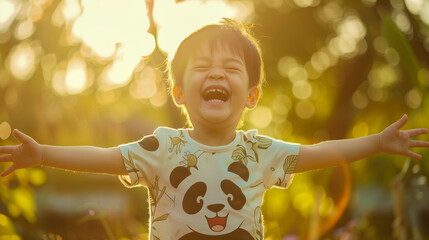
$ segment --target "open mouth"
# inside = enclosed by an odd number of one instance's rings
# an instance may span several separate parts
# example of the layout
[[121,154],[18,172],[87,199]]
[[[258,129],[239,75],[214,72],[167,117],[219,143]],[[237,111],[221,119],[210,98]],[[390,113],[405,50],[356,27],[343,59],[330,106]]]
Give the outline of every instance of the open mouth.
[[204,91],[202,96],[205,101],[210,102],[217,103],[221,103],[226,102],[229,98],[229,94],[225,89],[219,88],[210,88]]
[[209,218],[206,216],[207,221],[209,226],[211,230],[215,232],[219,232],[224,230],[226,226],[227,220],[229,213],[224,217],[220,217],[216,215],[217,216],[213,218]]

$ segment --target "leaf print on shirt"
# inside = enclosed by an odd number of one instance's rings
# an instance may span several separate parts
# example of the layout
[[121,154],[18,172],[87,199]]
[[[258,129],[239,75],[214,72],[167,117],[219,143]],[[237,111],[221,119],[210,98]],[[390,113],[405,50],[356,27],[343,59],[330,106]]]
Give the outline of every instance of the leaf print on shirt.
[[290,155],[286,157],[285,160],[283,167],[285,174],[292,174],[296,165],[298,159],[298,155]]
[[153,229],[157,229],[153,226],[154,222],[167,220],[169,213],[163,215],[155,218],[156,208],[160,200],[165,193],[166,187],[167,186],[163,186],[162,190],[160,189],[159,184],[159,176],[156,176],[154,182],[151,183],[148,188],[149,189],[151,209],[151,215],[153,219],[151,225]]
[[259,136],[255,136],[256,142],[252,142],[252,141],[246,139],[246,142],[252,144],[251,148],[254,153],[256,162],[260,162],[259,161],[258,149],[265,149],[269,148],[272,144],[272,139],[265,137]]
[[284,183],[286,175],[291,174],[293,174],[294,169],[298,160],[298,155],[288,155],[285,159],[283,166],[284,174],[282,179],[279,178],[276,184],[277,185],[282,186]]
[[262,216],[261,207],[259,206],[255,208],[254,215],[255,224],[256,234],[257,235],[255,239],[259,240],[263,240],[263,231],[262,220]]
[[187,142],[184,138],[183,132],[181,130],[180,132],[180,136],[178,137],[171,137],[170,135],[170,140],[171,144],[169,149],[167,150],[170,152],[176,151],[175,152],[176,154],[180,153],[182,148]]
[[249,159],[254,162],[256,161],[254,157],[247,154],[245,147],[241,145],[237,145],[235,150],[232,153],[232,154],[231,158],[236,161],[240,161],[242,163],[247,166],[248,160]]
[[130,185],[134,185],[138,183],[142,177],[138,175],[139,170],[136,167],[130,151],[128,151],[128,159],[125,157],[123,157],[123,160],[125,164],[126,169],[129,175],[134,174],[135,174],[136,178],[136,180],[132,183],[130,183]]

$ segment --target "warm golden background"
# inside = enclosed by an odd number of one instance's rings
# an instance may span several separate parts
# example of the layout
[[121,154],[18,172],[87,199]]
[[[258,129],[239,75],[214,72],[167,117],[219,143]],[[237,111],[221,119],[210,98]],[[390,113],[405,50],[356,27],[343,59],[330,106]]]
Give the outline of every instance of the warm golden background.
[[[167,57],[185,36],[203,25],[216,22],[224,16],[255,24],[254,33],[261,43],[269,85],[264,88],[264,94],[257,108],[247,114],[243,129],[258,128],[260,133],[288,141],[308,144],[330,139],[357,137],[378,132],[407,112],[411,117],[405,128],[429,126],[429,95],[425,92],[429,85],[429,0],[326,0],[233,0],[227,1],[115,0],[0,0],[0,144],[18,144],[11,135],[11,129],[17,128],[27,133],[43,144],[114,146],[136,140],[152,132],[157,126],[184,127],[186,122],[166,92],[165,64]],[[317,239],[394,239],[429,239],[429,190],[428,185],[429,151],[420,151],[424,160],[419,162],[400,157],[381,154],[350,165],[297,175],[289,190],[271,189],[266,195],[263,207],[266,239]],[[122,186],[116,177],[69,172],[40,167],[18,171],[9,177],[0,179],[0,239],[147,239],[148,226],[147,193],[145,189],[128,189]],[[9,164],[0,164],[0,170],[4,170]]]

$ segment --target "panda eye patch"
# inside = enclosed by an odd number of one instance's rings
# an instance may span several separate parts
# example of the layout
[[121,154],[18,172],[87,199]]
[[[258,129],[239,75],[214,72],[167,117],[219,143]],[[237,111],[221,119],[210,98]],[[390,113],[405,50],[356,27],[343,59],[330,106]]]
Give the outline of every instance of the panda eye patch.
[[242,209],[246,202],[246,198],[245,196],[239,187],[231,181],[229,180],[223,180],[221,183],[221,188],[224,193],[228,196],[228,200],[227,198],[229,204],[233,209],[238,210]]
[[193,184],[187,191],[184,196],[182,205],[185,212],[191,215],[198,213],[202,208],[204,203],[202,197],[204,197],[206,193],[207,189],[207,187],[205,183],[201,182],[196,182],[198,183]]
[[240,162],[234,162],[228,166],[228,171],[236,174],[241,177],[244,181],[248,181],[249,175],[249,171],[245,165]]

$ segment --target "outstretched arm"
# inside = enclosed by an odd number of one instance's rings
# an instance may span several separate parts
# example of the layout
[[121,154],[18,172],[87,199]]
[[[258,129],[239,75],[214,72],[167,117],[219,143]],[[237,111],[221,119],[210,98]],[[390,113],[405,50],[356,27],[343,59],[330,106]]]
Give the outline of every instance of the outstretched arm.
[[412,147],[429,147],[429,142],[413,140],[411,138],[419,135],[428,133],[428,130],[424,128],[405,130],[400,130],[408,120],[408,116],[404,115],[400,120],[392,124],[380,133],[359,138],[341,140],[327,141],[312,145],[305,145],[300,147],[299,159],[295,168],[295,172],[302,172],[338,165],[343,162],[349,163],[381,152],[403,155],[420,160],[422,156],[408,149]]
[[6,176],[14,171],[18,169],[41,165],[77,171],[113,174],[119,175],[128,173],[127,172],[123,163],[121,154],[118,147],[110,148],[101,148],[89,146],[77,146],[67,147],[44,145],[40,145],[30,137],[17,130],[13,130],[13,136],[22,144],[14,146],[0,146],[0,153],[7,153],[4,155],[0,156],[0,162],[13,162],[10,167],[1,173],[2,177]]

